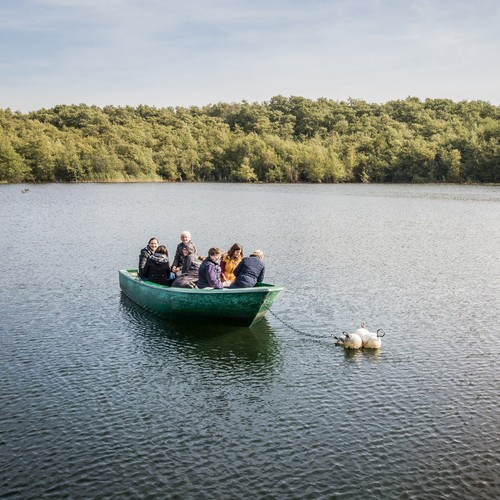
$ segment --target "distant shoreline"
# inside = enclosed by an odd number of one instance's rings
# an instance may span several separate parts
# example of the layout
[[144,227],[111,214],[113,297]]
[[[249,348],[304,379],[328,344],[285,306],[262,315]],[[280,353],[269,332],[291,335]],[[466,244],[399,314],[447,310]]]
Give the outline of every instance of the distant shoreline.
[[362,182],[358,181],[321,183],[305,182],[264,182],[260,181],[256,182],[242,182],[220,181],[166,181],[162,180],[158,181],[136,180],[107,180],[105,181],[86,181],[64,182],[12,182],[0,181],[0,185],[35,186],[60,184],[61,185],[92,184],[180,184],[220,184],[243,185],[316,185],[320,186],[333,185],[402,185],[417,186],[421,185],[460,186],[483,186],[500,187],[500,182],[439,182],[435,181],[421,182]]
[[203,107],[179,108],[131,107],[72,105],[62,105],[25,114],[0,109],[0,181],[12,183],[51,182],[97,182],[102,183],[179,182],[300,183],[314,184],[351,183],[426,183],[479,184],[500,182],[500,107],[486,102],[412,98],[375,104],[359,100],[339,101],[276,96],[263,103],[220,103]]

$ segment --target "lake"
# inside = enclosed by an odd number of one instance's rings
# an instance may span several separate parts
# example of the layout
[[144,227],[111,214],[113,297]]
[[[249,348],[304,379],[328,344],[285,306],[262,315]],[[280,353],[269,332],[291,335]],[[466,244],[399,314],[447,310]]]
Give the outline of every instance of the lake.
[[[500,187],[487,186],[413,185],[78,184],[74,185],[32,185],[26,194],[20,185],[0,185],[1,314],[0,319],[0,497],[235,499],[239,498],[294,499],[343,498],[491,498],[500,496],[500,381],[498,365],[500,350]],[[154,235],[173,252],[185,228],[203,255],[214,245],[226,249],[239,241],[247,254],[258,247],[265,252],[266,280],[286,288],[265,319],[250,329],[171,323],[144,311],[119,293],[118,269],[136,267],[140,250]],[[372,331],[382,327],[386,333],[380,350],[347,351],[335,345],[333,335],[355,330],[363,320]]]

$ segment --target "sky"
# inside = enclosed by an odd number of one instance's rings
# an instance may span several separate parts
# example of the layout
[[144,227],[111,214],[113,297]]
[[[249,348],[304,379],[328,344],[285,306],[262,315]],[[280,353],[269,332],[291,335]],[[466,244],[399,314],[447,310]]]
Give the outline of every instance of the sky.
[[0,0],[0,108],[24,112],[66,104],[133,106],[143,104],[159,107],[200,106],[222,102],[267,102],[274,96],[301,96],[311,99],[326,98],[341,102],[350,98],[380,103],[408,97],[487,101],[500,106],[500,1],[493,0],[121,0]]

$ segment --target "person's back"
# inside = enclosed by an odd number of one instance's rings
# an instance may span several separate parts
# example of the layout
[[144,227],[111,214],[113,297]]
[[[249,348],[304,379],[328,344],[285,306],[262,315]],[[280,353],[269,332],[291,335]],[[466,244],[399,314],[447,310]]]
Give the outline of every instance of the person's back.
[[229,288],[246,288],[255,286],[259,282],[263,281],[265,273],[265,265],[263,261],[264,256],[262,251],[256,250],[248,257],[244,257],[242,261],[239,263],[234,272],[236,279]]
[[195,254],[191,254],[186,256],[184,261],[183,268],[183,272],[176,278],[172,284],[172,287],[187,288],[194,288],[197,286],[199,269],[200,268],[201,262]]
[[149,257],[143,270],[142,277],[144,279],[158,284],[169,285],[172,281],[172,275],[170,269],[170,264],[168,258],[168,253],[166,248],[164,245],[160,245],[154,254]]

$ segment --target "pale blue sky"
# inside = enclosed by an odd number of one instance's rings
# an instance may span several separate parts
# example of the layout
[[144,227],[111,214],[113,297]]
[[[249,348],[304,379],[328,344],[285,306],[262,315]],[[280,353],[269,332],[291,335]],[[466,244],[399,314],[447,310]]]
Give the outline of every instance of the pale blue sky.
[[217,102],[266,101],[276,95],[343,100],[352,98],[381,103],[410,96],[424,98],[478,99],[500,105],[500,0],[413,0],[290,0],[0,0],[0,107],[24,112],[60,104],[130,105],[179,106],[203,105]]

